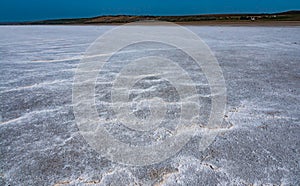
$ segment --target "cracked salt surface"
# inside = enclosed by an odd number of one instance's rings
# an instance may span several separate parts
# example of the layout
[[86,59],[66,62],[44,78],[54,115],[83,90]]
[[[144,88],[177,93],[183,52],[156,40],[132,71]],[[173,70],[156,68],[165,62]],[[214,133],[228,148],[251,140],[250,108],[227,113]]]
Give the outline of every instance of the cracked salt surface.
[[[165,185],[299,185],[300,117],[299,110],[300,96],[300,45],[292,43],[300,43],[300,27],[216,27],[194,26],[188,27],[202,38],[215,54],[223,71],[227,89],[227,107],[223,125],[217,130],[221,131],[211,145],[203,151],[199,150],[201,135],[194,136],[179,153],[163,162],[142,167],[126,166],[112,162],[98,154],[88,145],[80,134],[76,125],[72,108],[72,82],[80,57],[91,43],[100,35],[113,27],[109,26],[71,26],[6,26],[0,28],[0,97],[1,101],[0,110],[0,185]],[[163,140],[177,130],[175,120],[181,112],[174,104],[170,110],[164,128],[147,133],[141,133],[116,124],[106,126],[107,130],[118,139],[135,145],[148,144],[154,141]],[[96,86],[97,108],[100,116],[113,117],[115,113],[108,109],[110,83],[99,83],[104,79],[113,78],[116,66],[108,67],[107,71],[101,72]],[[165,81],[156,78],[142,80],[132,91],[132,100],[140,100],[144,95],[138,95],[146,89],[150,96],[157,91],[167,99],[178,99],[167,83],[158,84]],[[205,105],[209,105],[209,91],[200,89],[208,85],[201,77],[197,85]],[[139,116],[138,106],[133,105]]]

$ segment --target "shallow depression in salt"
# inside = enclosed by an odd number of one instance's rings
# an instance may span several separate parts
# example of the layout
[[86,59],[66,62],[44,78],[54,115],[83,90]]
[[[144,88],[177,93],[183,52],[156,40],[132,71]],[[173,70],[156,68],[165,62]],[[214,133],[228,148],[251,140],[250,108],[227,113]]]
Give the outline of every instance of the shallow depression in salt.
[[[80,134],[75,122],[72,101],[72,84],[77,66],[89,45],[102,34],[115,27],[111,26],[1,26],[0,31],[0,138],[0,185],[46,185],[63,184],[76,185],[92,183],[103,185],[149,185],[153,184],[170,185],[183,184],[196,185],[200,183],[206,185],[243,185],[256,184],[299,185],[300,117],[299,111],[300,95],[300,27],[242,27],[208,26],[186,26],[197,34],[209,46],[222,68],[227,90],[227,107],[222,128],[226,129],[218,135],[210,146],[205,151],[198,151],[200,136],[193,137],[179,153],[163,162],[152,165],[139,167],[122,165],[111,161],[92,149]],[[165,128],[144,132],[132,130],[119,123],[106,123],[105,128],[118,140],[135,145],[147,145],[164,140],[172,134],[181,111],[178,104],[169,104],[166,109],[168,113],[164,122]],[[145,89],[149,90],[149,95],[158,95],[167,100],[176,101],[180,99],[175,90],[168,81],[153,76],[139,80],[132,89],[130,100],[140,100]],[[95,87],[97,110],[101,117],[114,117],[115,113],[104,106],[110,99],[109,92],[111,85],[105,81],[115,75],[117,66],[107,65],[105,70],[100,73]],[[209,90],[203,74],[194,74],[198,79],[197,86],[203,98],[203,104],[209,106]],[[147,102],[136,102],[131,105],[135,115],[140,118],[148,117],[151,109]],[[199,73],[191,66],[187,66],[191,73]],[[143,51],[143,47],[137,49]]]

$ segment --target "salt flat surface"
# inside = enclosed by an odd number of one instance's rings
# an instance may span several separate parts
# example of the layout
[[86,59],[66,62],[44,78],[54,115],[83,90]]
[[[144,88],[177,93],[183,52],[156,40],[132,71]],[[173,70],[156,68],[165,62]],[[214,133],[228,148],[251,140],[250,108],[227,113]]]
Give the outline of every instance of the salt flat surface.
[[[199,151],[199,136],[195,137],[176,155],[160,163],[142,167],[123,165],[111,161],[97,153],[88,145],[80,134],[75,122],[72,104],[72,85],[75,71],[83,54],[91,43],[103,33],[113,28],[112,26],[1,26],[0,31],[0,123],[0,185],[83,185],[87,184],[104,185],[247,185],[255,184],[300,185],[300,155],[300,27],[255,27],[187,26],[206,42],[218,60],[226,82],[227,92],[227,108],[224,117],[224,130],[205,151]],[[143,134],[132,132],[120,125],[115,124],[106,127],[119,140],[137,145],[144,145],[157,139],[157,134],[162,141],[169,136],[161,131]],[[98,101],[107,99],[107,89],[99,84],[96,88],[97,100],[99,115],[109,117],[113,115],[102,107]],[[155,88],[163,85],[168,87],[168,83],[156,80],[156,84],[149,84]],[[165,93],[166,99],[176,100],[178,95]],[[141,84],[136,85],[137,94]],[[173,113],[179,112],[175,105]]]

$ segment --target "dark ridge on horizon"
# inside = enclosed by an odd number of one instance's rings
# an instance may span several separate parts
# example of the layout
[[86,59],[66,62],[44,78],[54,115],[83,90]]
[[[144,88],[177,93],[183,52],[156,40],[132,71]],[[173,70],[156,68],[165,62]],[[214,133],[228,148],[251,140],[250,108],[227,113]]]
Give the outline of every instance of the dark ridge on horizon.
[[0,22],[0,25],[82,25],[105,24],[119,24],[132,22],[139,21],[145,21],[149,20],[156,21],[164,21],[181,23],[182,22],[202,22],[213,21],[221,23],[232,22],[243,22],[247,21],[256,22],[281,21],[300,21],[300,10],[293,10],[289,11],[275,13],[250,13],[216,14],[205,14],[193,15],[171,16],[162,16],[140,15],[106,15],[87,18],[75,18],[57,19],[43,20],[37,21],[15,22]]

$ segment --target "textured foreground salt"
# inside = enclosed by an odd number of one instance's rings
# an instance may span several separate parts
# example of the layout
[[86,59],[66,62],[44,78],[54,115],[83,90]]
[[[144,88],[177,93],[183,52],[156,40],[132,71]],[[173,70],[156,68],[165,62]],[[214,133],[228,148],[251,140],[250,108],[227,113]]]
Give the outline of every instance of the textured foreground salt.
[[[204,152],[199,151],[199,137],[194,138],[175,156],[161,163],[144,167],[136,167],[121,165],[110,161],[95,152],[80,135],[74,119],[72,104],[72,84],[75,71],[81,57],[89,45],[99,36],[113,27],[107,26],[0,26],[0,120],[0,185],[83,185],[87,184],[106,185],[247,185],[255,184],[299,185],[300,117],[299,110],[300,96],[300,27],[214,27],[192,26],[188,27],[202,38],[209,46],[216,56],[223,71],[227,87],[228,101],[224,125],[227,127]],[[133,143],[142,144],[146,141],[139,141],[141,135],[130,132],[118,125],[112,125],[107,128],[113,133],[118,133],[117,139]],[[167,136],[166,131],[156,131],[142,137],[150,141],[158,139],[162,140]],[[97,98],[106,99],[106,91],[98,87]],[[101,114],[109,117],[110,113],[98,108]],[[139,86],[135,91],[139,92]]]

